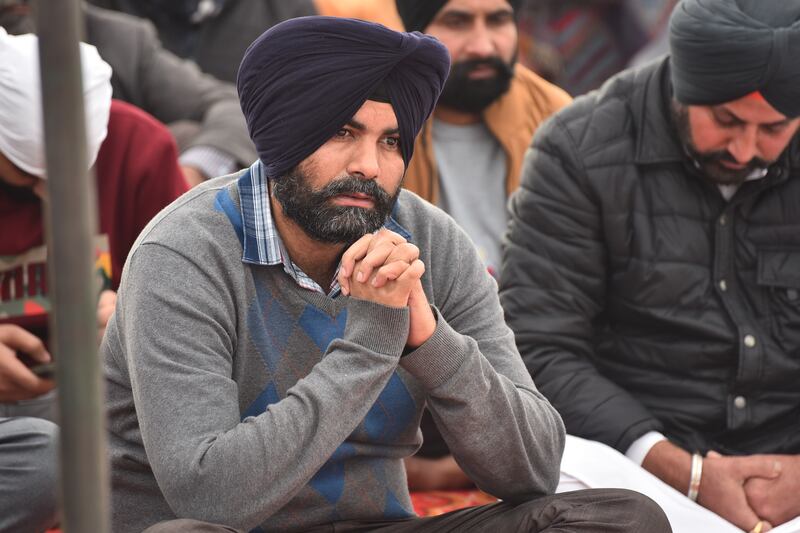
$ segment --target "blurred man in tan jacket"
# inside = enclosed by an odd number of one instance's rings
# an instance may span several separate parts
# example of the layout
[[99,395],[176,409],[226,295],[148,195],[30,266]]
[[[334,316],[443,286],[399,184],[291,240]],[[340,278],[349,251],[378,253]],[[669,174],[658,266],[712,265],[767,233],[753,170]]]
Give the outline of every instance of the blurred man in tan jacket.
[[567,94],[516,62],[518,41],[515,11],[521,0],[396,0],[397,9],[407,31],[422,31],[436,37],[448,47],[452,61],[451,73],[433,116],[417,138],[414,157],[407,171],[404,186],[447,211],[465,230],[475,243],[490,272],[497,277],[500,269],[500,242],[507,220],[505,205],[507,197],[518,185],[523,156],[538,125],[549,116],[570,102]]
[[[549,116],[569,103],[571,99],[566,93],[516,62],[518,41],[515,11],[521,0],[396,0],[397,9],[407,31],[422,31],[436,37],[447,46],[452,60],[451,73],[433,115],[416,139],[414,154],[406,173],[404,187],[446,210],[473,240],[490,273],[498,277],[500,269],[500,243],[507,224],[506,204],[507,196],[518,187],[523,156],[538,126]],[[427,411],[422,426],[425,439],[420,454],[406,461],[410,488],[414,490],[452,489],[469,487],[473,484],[454,461]]]

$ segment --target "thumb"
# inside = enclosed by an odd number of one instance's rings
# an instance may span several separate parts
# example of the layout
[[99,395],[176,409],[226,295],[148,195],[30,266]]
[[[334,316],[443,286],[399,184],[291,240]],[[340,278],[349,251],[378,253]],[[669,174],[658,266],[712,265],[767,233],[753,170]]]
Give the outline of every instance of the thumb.
[[422,313],[427,309],[430,313],[430,305],[421,283],[422,282],[418,279],[413,281],[409,295],[408,303],[408,307],[413,314]]
[[421,283],[421,280],[417,279],[412,285],[410,293],[410,299],[416,300],[418,304],[420,299],[427,303],[427,298]]
[[760,455],[752,456],[739,458],[739,467],[740,475],[745,479],[753,477],[757,477],[773,479],[781,475],[782,467],[781,463],[773,457]]

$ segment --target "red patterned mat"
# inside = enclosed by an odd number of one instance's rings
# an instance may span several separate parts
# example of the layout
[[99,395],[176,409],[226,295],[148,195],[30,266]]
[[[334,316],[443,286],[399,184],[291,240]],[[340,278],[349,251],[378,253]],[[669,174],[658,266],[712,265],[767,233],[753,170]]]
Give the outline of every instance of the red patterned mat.
[[[466,491],[445,491],[411,492],[411,498],[414,509],[419,516],[433,516],[468,507],[497,502],[497,498],[478,490]],[[51,529],[46,533],[61,533],[61,529]]]
[[411,492],[412,505],[419,516],[433,516],[464,508],[491,503],[498,501],[496,498],[479,490],[466,490],[462,491],[445,491]]

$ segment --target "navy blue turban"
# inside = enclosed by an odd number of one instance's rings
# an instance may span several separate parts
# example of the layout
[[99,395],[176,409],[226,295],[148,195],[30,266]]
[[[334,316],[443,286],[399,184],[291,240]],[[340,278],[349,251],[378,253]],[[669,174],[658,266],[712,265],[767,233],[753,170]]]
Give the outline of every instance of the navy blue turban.
[[282,176],[319,148],[347,123],[373,94],[382,93],[381,100],[389,99],[398,120],[401,153],[407,167],[412,156],[415,137],[434,108],[448,73],[450,61],[446,48],[434,38],[418,33],[400,33],[377,24],[357,20],[329,17],[302,17],[279,23],[257,38],[246,51],[239,69],[237,83],[241,105],[251,136],[268,177]]
[[[396,6],[401,19],[407,31],[423,31],[432,22],[436,15],[450,0],[396,0]],[[506,0],[511,6],[516,14],[523,0]]]
[[672,78],[676,99],[682,103],[692,105],[715,105],[731,101],[758,92],[774,108],[787,117],[800,116],[800,2],[793,0],[683,0],[675,9],[670,22],[670,43],[672,62]]

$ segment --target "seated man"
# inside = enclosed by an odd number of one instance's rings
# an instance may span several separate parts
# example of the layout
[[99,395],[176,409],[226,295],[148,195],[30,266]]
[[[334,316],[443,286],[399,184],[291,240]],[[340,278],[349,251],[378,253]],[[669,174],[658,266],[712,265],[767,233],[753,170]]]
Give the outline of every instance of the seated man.
[[[0,531],[39,531],[55,523],[55,426],[51,421],[55,419],[54,382],[32,372],[28,365],[48,363],[51,358],[47,345],[50,302],[47,287],[47,253],[44,239],[43,202],[46,198],[44,155],[37,41],[34,35],[10,37],[0,28],[0,240]],[[90,45],[81,45],[87,129],[88,161],[95,164],[99,209],[100,234],[97,238],[98,260],[98,285],[116,290],[125,258],[138,233],[155,213],[187,189],[179,168],[174,143],[165,127],[144,113],[124,103],[111,100],[110,68]],[[106,291],[104,300],[114,300],[114,292]]]
[[[506,206],[508,195],[518,187],[523,156],[538,125],[550,115],[570,102],[568,95],[516,62],[518,35],[515,20],[520,0],[397,0],[396,4],[407,31],[421,31],[437,38],[447,47],[452,60],[451,71],[431,118],[415,141],[415,153],[404,178],[404,187],[443,209],[463,228],[475,245],[488,270],[497,278],[500,272],[502,238],[508,219]],[[452,458],[429,413],[425,411],[421,424],[424,441],[419,453],[406,461],[409,485],[412,490],[457,489],[473,485]]]
[[563,91],[516,62],[519,37],[515,17],[522,0],[397,0],[396,5],[407,31],[420,31],[438,38],[447,48],[452,60],[451,72],[431,118],[415,141],[415,153],[405,177],[404,187],[443,209],[464,229],[474,243],[490,272],[499,277],[501,265],[501,242],[508,220],[506,205],[508,197],[518,186],[523,157],[538,126],[549,116],[571,102],[571,98]]
[[[505,326],[493,282],[467,238],[446,215],[400,187],[417,132],[433,108],[449,68],[447,50],[430,36],[395,32],[375,23],[313,16],[285,22],[266,32],[248,49],[238,76],[240,100],[260,158],[248,169],[201,186],[168,208],[145,229],[127,263],[117,305],[102,345],[108,383],[114,532],[261,529],[266,531],[357,530],[418,531],[494,527],[500,530],[561,531],[669,531],[660,509],[636,493],[587,491],[553,497],[563,437],[560,417],[535,388],[515,348],[512,332]],[[455,456],[478,485],[506,502],[418,521],[413,515],[402,461],[420,446],[419,419],[427,402]]]
[[[180,152],[180,163],[187,181],[191,187],[220,173],[231,172],[250,162],[255,155],[238,103],[234,87],[201,71],[194,62],[182,59],[165,49],[159,40],[155,29],[149,21],[125,14],[104,9],[83,3],[83,9],[87,43],[96,46],[101,56],[113,69],[112,85],[114,97],[139,107],[170,126],[178,141]],[[0,0],[0,24],[13,34],[35,33],[35,21],[30,8],[30,0]],[[227,51],[231,47],[217,47]],[[48,9],[43,2],[41,9]]]
[[[676,531],[761,531],[800,517],[800,161],[797,131],[800,121],[800,3],[745,0],[683,0],[671,19],[671,56],[639,70],[625,72],[555,116],[536,136],[524,166],[522,186],[511,202],[511,217],[500,296],[525,363],[541,388],[563,416],[569,436],[562,468],[567,487],[624,486],[647,493],[663,506]],[[799,518],[781,530],[798,531]]]

